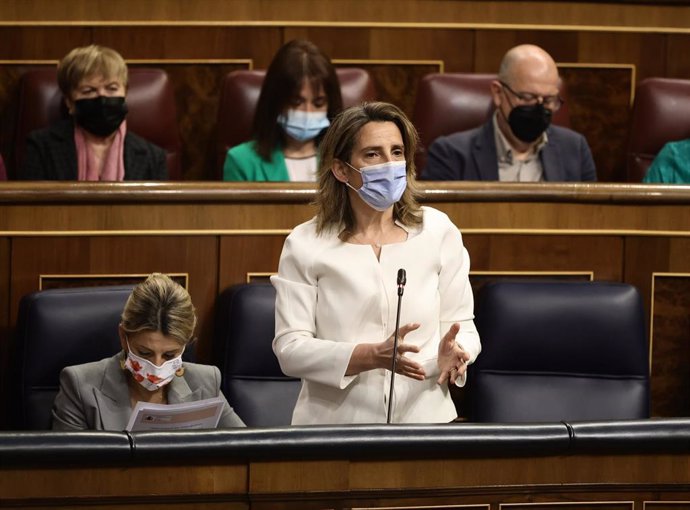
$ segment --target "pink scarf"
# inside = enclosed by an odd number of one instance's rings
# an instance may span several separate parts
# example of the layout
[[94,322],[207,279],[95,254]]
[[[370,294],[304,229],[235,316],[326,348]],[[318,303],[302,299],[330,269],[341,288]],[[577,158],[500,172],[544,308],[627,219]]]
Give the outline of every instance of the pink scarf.
[[111,144],[106,153],[101,168],[98,161],[87,140],[84,130],[76,124],[74,135],[77,155],[78,169],[78,181],[124,181],[124,141],[126,133],[126,121],[123,121],[116,132]]

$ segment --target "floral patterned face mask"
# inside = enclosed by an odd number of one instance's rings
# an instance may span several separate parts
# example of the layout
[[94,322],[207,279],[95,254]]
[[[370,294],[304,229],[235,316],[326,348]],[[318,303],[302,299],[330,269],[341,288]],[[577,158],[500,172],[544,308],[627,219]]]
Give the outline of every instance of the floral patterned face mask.
[[133,353],[127,340],[128,353],[125,363],[125,368],[131,372],[135,380],[140,383],[143,387],[150,391],[154,391],[164,386],[170,382],[175,375],[176,371],[182,367],[182,353],[178,356],[158,366],[147,360]]

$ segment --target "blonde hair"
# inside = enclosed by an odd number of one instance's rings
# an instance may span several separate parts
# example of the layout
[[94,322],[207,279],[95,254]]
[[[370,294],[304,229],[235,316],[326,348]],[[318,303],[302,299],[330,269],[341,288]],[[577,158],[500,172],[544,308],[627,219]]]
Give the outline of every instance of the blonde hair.
[[64,97],[70,98],[72,93],[83,79],[91,76],[100,75],[107,79],[117,79],[126,88],[128,80],[128,71],[125,61],[119,53],[111,48],[95,45],[74,48],[58,63],[57,77],[59,87]]
[[176,340],[185,345],[191,341],[196,324],[195,310],[188,291],[166,275],[159,273],[153,273],[142,283],[135,286],[126,303],[121,318],[121,326],[127,333],[134,333],[140,331],[157,331]]
[[407,187],[399,201],[393,205],[393,218],[407,226],[414,226],[422,223],[420,207],[417,201],[416,172],[414,158],[418,141],[418,135],[413,125],[399,108],[392,104],[381,102],[373,102],[351,107],[339,114],[328,129],[320,145],[320,162],[318,172],[318,189],[315,201],[317,208],[317,233],[334,228],[343,230],[351,235],[354,227],[354,218],[346,185],[338,181],[331,170],[336,160],[351,163],[352,152],[362,127],[371,122],[393,122],[400,131],[404,147],[407,176]]

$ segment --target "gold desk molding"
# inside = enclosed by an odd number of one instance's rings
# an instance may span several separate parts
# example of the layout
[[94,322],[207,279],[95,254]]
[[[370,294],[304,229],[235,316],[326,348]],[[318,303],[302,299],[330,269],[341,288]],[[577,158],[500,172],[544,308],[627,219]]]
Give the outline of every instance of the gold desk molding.
[[[7,181],[0,183],[0,203],[113,202],[123,203],[140,202],[259,202],[272,201],[284,203],[307,203],[313,200],[316,184],[283,182],[269,183],[238,183],[205,181],[161,182],[121,182]],[[459,200],[468,201],[570,202],[644,204],[690,204],[690,185],[673,185],[621,183],[515,183],[464,181],[422,181],[417,183],[420,190],[420,202],[425,203]]]

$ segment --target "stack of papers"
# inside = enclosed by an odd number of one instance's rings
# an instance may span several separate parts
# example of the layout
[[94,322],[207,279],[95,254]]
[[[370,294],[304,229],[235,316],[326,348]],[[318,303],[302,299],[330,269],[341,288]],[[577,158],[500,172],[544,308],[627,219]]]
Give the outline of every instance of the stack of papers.
[[127,431],[177,430],[192,429],[213,429],[217,427],[225,402],[221,396],[192,402],[173,404],[157,404],[142,402],[136,404],[126,428]]

